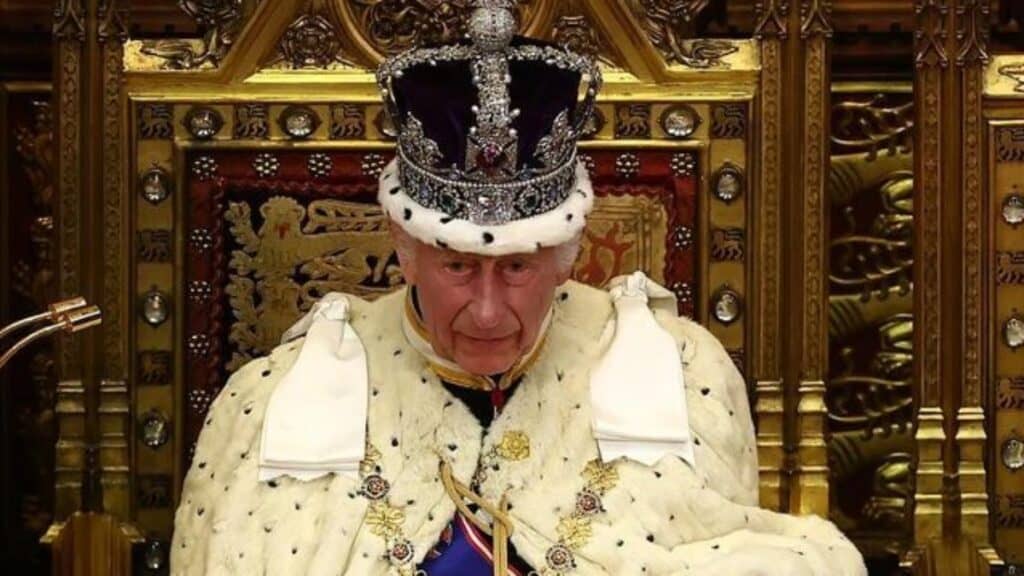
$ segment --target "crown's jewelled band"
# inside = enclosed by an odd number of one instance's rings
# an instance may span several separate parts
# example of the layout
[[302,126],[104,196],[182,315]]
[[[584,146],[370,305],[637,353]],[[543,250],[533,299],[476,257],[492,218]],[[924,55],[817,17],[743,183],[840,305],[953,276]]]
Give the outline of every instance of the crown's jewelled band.
[[529,179],[498,183],[486,183],[463,180],[452,180],[420,167],[407,158],[400,146],[398,170],[402,188],[409,197],[422,206],[446,214],[452,219],[467,220],[477,225],[494,226],[539,215],[557,208],[576,190],[576,158],[575,154],[564,164],[553,170]]

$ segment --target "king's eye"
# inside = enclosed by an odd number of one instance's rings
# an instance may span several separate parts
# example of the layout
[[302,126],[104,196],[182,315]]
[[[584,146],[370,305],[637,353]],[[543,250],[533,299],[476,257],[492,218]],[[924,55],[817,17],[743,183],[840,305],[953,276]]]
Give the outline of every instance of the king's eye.
[[450,273],[458,275],[466,274],[471,270],[471,266],[467,262],[461,261],[450,261],[445,264],[445,270]]

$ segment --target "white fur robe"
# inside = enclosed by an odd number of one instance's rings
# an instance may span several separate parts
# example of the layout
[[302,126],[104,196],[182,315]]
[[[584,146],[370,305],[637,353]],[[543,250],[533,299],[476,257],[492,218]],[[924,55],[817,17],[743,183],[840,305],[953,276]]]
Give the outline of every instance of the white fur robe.
[[608,293],[570,282],[559,290],[545,347],[498,418],[485,431],[461,402],[451,396],[404,337],[401,327],[405,291],[368,303],[352,298],[352,324],[366,346],[371,391],[368,418],[368,450],[361,477],[376,475],[387,481],[387,495],[375,501],[360,480],[331,475],[307,482],[286,478],[265,484],[256,480],[262,417],[272,389],[294,361],[302,339],[282,346],[238,370],[215,401],[201,434],[176,515],[171,574],[368,575],[413,573],[456,510],[439,480],[439,463],[448,460],[459,480],[468,485],[479,465],[485,474],[479,492],[492,503],[507,493],[515,526],[512,541],[520,555],[541,574],[616,575],[814,575],[859,576],[867,573],[859,553],[832,524],[815,517],[798,518],[757,509],[758,478],[754,432],[743,380],[716,338],[694,322],[659,312],[658,322],[673,334],[682,350],[690,424],[697,440],[695,469],[671,456],[650,467],[625,460],[601,466],[590,426],[588,372],[602,353],[600,335],[614,313]]

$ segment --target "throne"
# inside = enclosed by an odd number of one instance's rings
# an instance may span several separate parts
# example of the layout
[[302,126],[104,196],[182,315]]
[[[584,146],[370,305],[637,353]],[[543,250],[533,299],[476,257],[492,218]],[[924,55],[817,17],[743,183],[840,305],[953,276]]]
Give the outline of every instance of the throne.
[[[110,334],[127,342],[124,365],[132,386],[105,381],[99,411],[109,414],[106,457],[124,464],[102,469],[104,508],[134,524],[146,539],[140,555],[145,566],[164,566],[179,492],[209,406],[234,369],[274,348],[284,330],[326,292],[342,291],[372,299],[398,288],[403,282],[387,228],[389,222],[375,201],[378,174],[394,155],[393,133],[384,115],[372,73],[382,56],[418,42],[457,36],[466,2],[444,2],[445,10],[392,10],[389,3],[333,0],[320,2],[263,2],[234,14],[237,35],[229,47],[216,34],[189,41],[129,40],[124,44],[129,198],[124,199],[131,249],[103,257],[121,266],[131,290],[123,316],[130,328]],[[705,324],[723,343],[740,371],[750,375],[761,339],[750,330],[756,314],[754,274],[769,280],[767,297],[778,299],[777,256],[757,270],[751,231],[758,220],[758,181],[748,175],[757,132],[751,124],[759,88],[759,52],[755,40],[687,40],[649,35],[650,29],[668,25],[665,14],[644,15],[616,2],[559,2],[521,2],[520,25],[529,36],[551,39],[598,58],[605,71],[605,87],[579,150],[594,183],[596,202],[573,274],[578,281],[601,287],[616,276],[639,269],[676,294],[680,312]],[[782,412],[760,408],[763,505],[781,507]],[[82,464],[70,454],[58,453],[57,517],[64,517],[78,505]],[[781,388],[770,384],[759,396],[759,404],[781,406]],[[62,427],[60,442],[82,441],[82,431]],[[81,392],[73,386],[58,390],[58,406]],[[645,39],[631,48],[623,38]]]

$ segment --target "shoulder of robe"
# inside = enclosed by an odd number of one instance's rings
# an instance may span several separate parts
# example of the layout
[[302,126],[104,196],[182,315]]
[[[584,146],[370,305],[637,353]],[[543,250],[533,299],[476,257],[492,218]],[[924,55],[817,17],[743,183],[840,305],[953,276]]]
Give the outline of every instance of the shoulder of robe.
[[578,330],[585,336],[597,338],[614,318],[614,311],[610,294],[604,290],[571,280],[556,289],[553,305],[555,309],[555,319],[563,324]]
[[[305,340],[303,335],[277,346],[268,354],[249,361],[231,375],[210,406],[196,445],[192,462],[183,484],[181,498],[175,514],[175,527],[171,553],[171,565],[173,574],[202,574],[209,566],[209,543],[216,539],[218,518],[223,519],[224,484],[228,483],[240,490],[260,490],[246,486],[257,484],[256,462],[259,456],[259,439],[267,404],[274,389],[295,361]],[[366,343],[368,355],[374,353],[377,334],[385,330],[383,326],[399,325],[403,290],[371,302],[348,294],[350,324]]]
[[[277,346],[267,355],[253,359],[231,374],[226,383],[211,404],[197,443],[196,452],[212,453],[241,434],[261,427],[266,404],[275,387],[295,361],[305,339],[303,335]],[[355,296],[347,295],[350,303],[350,320],[357,332],[372,331],[379,312],[384,309],[387,300],[393,300],[396,295],[389,295],[372,303]]]
[[[208,426],[216,428],[217,416],[232,417],[254,402],[265,402],[276,385],[295,361],[306,337],[302,335],[276,346],[268,355],[250,360],[231,375],[226,384],[210,406],[209,415],[203,429],[204,434]],[[366,337],[394,329],[392,325],[400,326],[400,315],[404,294],[404,289],[369,302],[357,296],[344,294],[349,302],[349,324],[363,340],[367,350],[372,350],[376,339]],[[233,397],[243,401],[230,402]]]
[[[266,407],[273,390],[294,363],[305,340],[303,335],[277,346],[268,354],[249,361],[233,373],[211,404],[195,447],[192,463],[183,483],[181,497],[175,516],[175,526],[171,558],[172,571],[176,574],[200,574],[207,566],[207,544],[216,534],[216,517],[222,517],[223,484],[230,478],[241,489],[239,482],[257,484],[256,464],[259,456],[259,440]],[[401,294],[392,294],[371,302],[346,294],[350,307],[350,323],[367,343],[370,354],[376,337],[368,339],[361,333],[377,333],[381,324],[395,324],[394,319],[384,319],[389,316],[401,317],[391,310],[401,307]]]
[[680,357],[683,367],[690,423],[698,442],[696,449],[697,469],[708,472],[710,482],[727,474],[730,480],[717,482],[718,487],[728,499],[744,504],[756,504],[758,486],[756,439],[751,412],[751,399],[748,395],[746,382],[721,342],[705,327],[689,318],[657,310],[655,316],[661,326],[674,336],[680,348]]

